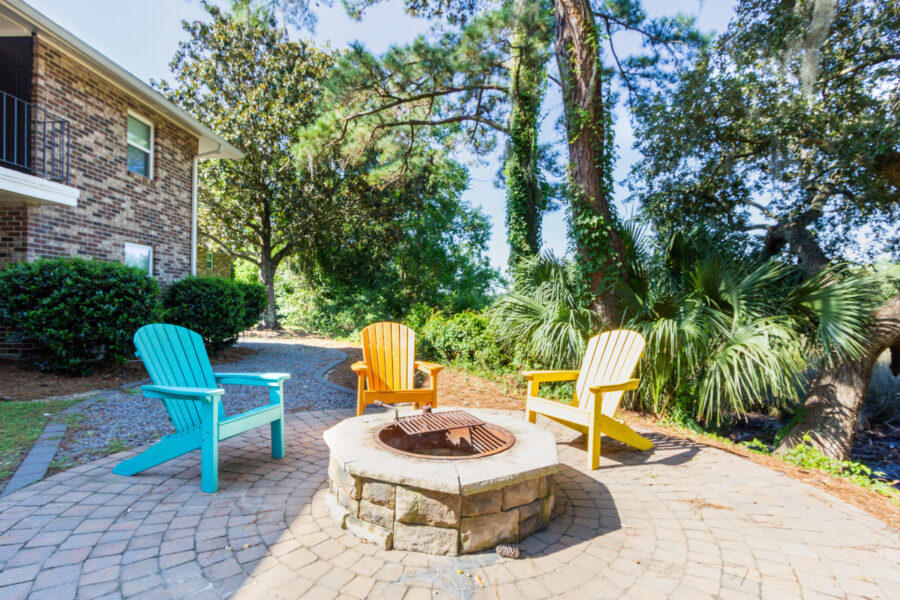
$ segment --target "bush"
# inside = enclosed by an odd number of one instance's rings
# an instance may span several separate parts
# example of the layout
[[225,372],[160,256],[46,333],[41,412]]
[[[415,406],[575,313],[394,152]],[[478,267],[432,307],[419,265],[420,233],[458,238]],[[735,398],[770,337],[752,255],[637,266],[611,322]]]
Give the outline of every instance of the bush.
[[139,269],[117,263],[68,258],[13,264],[0,273],[0,325],[14,329],[13,340],[37,345],[37,365],[43,370],[55,370],[81,374],[90,373],[89,363],[101,358],[106,361],[123,361],[133,356],[132,338],[138,328],[157,319],[159,310],[157,282]]
[[244,329],[248,329],[257,325],[261,319],[267,304],[267,295],[265,286],[258,283],[238,282],[233,283],[241,293],[244,310],[244,315],[242,325]]
[[172,284],[165,292],[163,302],[166,322],[182,326],[194,331],[201,335],[208,350],[212,352],[221,351],[236,342],[241,331],[245,328],[246,314],[242,289],[233,281],[215,277],[188,277]]
[[424,355],[465,366],[503,372],[510,370],[510,356],[501,350],[491,330],[489,318],[481,312],[467,311],[450,316],[446,316],[439,312],[434,312],[417,333],[418,346],[417,350]]

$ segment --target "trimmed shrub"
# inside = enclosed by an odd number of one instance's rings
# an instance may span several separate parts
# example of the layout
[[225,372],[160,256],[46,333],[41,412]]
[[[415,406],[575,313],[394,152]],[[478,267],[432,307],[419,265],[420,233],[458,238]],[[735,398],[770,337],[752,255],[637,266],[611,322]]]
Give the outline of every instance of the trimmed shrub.
[[244,308],[243,329],[248,329],[257,325],[261,319],[267,304],[267,295],[265,287],[259,283],[238,282],[238,281],[233,283],[241,293]]
[[113,262],[103,262],[74,258],[65,258],[13,264],[0,273],[0,325],[13,329],[12,339],[37,346],[36,365],[43,370],[64,371],[82,375],[90,373],[90,363],[99,359],[111,362],[123,361],[134,356],[133,335],[140,326],[156,320],[159,314],[158,284],[142,270]]
[[208,350],[212,352],[218,352],[235,343],[240,333],[244,328],[245,318],[244,295],[239,287],[233,281],[215,277],[188,277],[174,283],[166,290],[163,300],[166,322],[182,326],[194,331],[201,335]]

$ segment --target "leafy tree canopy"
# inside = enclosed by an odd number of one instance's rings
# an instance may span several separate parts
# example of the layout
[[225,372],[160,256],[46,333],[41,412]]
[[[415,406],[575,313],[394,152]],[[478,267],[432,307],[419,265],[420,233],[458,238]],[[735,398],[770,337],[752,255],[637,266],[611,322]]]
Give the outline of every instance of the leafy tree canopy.
[[868,225],[863,246],[873,255],[889,249],[897,257],[900,245],[895,225],[900,199],[900,51],[900,2],[857,0],[742,0],[727,33],[699,56],[692,68],[644,97],[637,105],[637,146],[644,157],[632,171],[633,192],[654,224],[664,232],[701,219],[712,219],[723,236],[750,241],[770,256],[788,248],[807,269],[815,271],[843,252],[860,250],[858,231]]

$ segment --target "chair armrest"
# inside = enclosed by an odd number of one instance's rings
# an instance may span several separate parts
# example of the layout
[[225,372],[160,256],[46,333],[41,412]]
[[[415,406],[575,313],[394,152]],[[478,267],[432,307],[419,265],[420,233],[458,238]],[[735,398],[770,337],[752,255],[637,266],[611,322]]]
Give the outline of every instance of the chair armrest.
[[185,400],[191,400],[207,402],[224,394],[224,390],[220,388],[201,388],[169,386],[151,384],[140,386],[144,396],[148,398],[178,399]]
[[217,383],[221,384],[242,385],[263,385],[270,386],[279,384],[290,377],[290,373],[214,373],[214,377]]
[[630,379],[624,381],[594,386],[589,387],[590,392],[594,394],[599,394],[618,391],[624,391],[633,390],[637,388],[640,382],[640,379]]
[[426,373],[430,375],[436,374],[441,371],[444,367],[438,364],[424,361],[414,361],[415,368],[422,372]]
[[358,375],[369,375],[370,371],[369,367],[362,361],[358,361],[351,364],[351,368],[353,372],[354,372]]
[[545,370],[543,371],[526,371],[522,373],[526,380],[539,383],[542,382],[567,381],[574,380],[578,378],[580,371],[576,370]]

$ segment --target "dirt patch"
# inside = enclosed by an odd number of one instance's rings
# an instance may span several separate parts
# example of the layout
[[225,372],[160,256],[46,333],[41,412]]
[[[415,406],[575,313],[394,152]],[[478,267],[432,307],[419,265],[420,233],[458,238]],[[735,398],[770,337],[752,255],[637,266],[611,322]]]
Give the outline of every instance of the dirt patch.
[[[23,361],[0,360],[0,401],[25,401],[80,393],[102,389],[111,389],[149,378],[141,360],[134,360],[126,363],[113,365],[97,365],[92,375],[81,377],[63,374],[41,372]],[[257,351],[247,348],[231,347],[216,355],[210,357],[213,364],[225,363],[240,360],[254,354]]]

